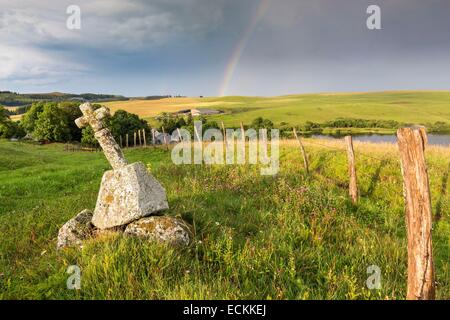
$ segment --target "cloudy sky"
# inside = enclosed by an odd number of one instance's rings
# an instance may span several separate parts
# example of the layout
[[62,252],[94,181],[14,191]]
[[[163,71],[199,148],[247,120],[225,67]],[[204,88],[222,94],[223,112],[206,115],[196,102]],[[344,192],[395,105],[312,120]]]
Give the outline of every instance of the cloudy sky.
[[[193,96],[242,95],[278,95],[292,93],[410,89],[450,89],[450,0],[176,0],[0,0],[0,90],[10,90],[22,92],[45,92],[49,91],[111,93],[133,96],[161,94],[177,94]],[[368,7],[371,3],[381,7],[382,30],[369,30],[366,25]],[[65,25],[69,16],[66,12],[69,5],[78,5],[81,10],[81,30],[71,30]]]

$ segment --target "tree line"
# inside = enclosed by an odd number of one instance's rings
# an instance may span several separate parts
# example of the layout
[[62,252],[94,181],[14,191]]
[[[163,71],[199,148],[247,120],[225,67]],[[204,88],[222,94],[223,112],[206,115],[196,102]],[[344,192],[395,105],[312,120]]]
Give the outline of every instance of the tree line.
[[[79,129],[75,124],[75,119],[82,116],[79,106],[81,102],[68,101],[64,102],[35,102],[24,115],[21,121],[17,122],[10,119],[10,112],[0,105],[0,138],[20,138],[28,135],[36,140],[51,142],[80,142],[85,145],[96,146],[97,142],[90,127]],[[301,133],[320,133],[327,128],[372,128],[397,129],[408,124],[390,120],[374,120],[343,118],[321,123],[308,121],[295,128]],[[150,135],[151,129],[148,123],[136,115],[123,110],[118,110],[112,117],[106,120],[106,125],[111,131],[114,137],[118,139],[127,135],[133,136],[134,132],[144,129]],[[186,116],[175,116],[169,113],[163,113],[158,117],[159,125],[155,129],[161,132],[163,128],[166,133],[170,133],[179,128],[183,128],[194,134],[194,119],[190,114]],[[275,128],[280,129],[281,136],[292,137],[292,127],[287,123],[281,123],[276,127],[272,121],[259,117],[252,121],[248,128],[252,128],[257,130],[262,128],[271,129]],[[450,125],[444,122],[438,122],[426,125],[429,132],[450,132]],[[195,121],[201,121],[205,130],[211,128],[221,129],[220,125],[215,121],[208,120],[204,117],[197,117]],[[99,103],[94,105],[95,109],[100,107]]]
[[0,138],[22,137],[26,134],[20,124],[11,120],[10,117],[8,110],[6,109],[2,106],[0,106]]
[[[24,115],[21,121],[16,122],[11,120],[6,109],[0,106],[0,138],[21,138],[27,135],[31,136],[34,140],[50,142],[80,142],[87,145],[96,145],[97,141],[94,137],[94,133],[90,127],[81,129],[76,126],[75,120],[83,115],[79,108],[80,102],[37,102],[32,104],[31,108]],[[149,131],[150,129],[147,122],[136,115],[127,112],[123,110],[119,110],[110,118],[105,121],[106,126],[111,130],[112,134],[116,137],[134,133],[135,131],[143,129]],[[95,104],[93,108],[99,108],[100,104]]]
[[[35,140],[49,142],[80,142],[84,145],[97,146],[97,141],[94,136],[92,128],[88,127],[81,129],[76,126],[75,120],[83,115],[79,108],[80,102],[68,101],[70,102],[35,102],[24,115],[21,121],[12,121],[9,116],[8,110],[0,106],[0,138],[21,138],[27,135]],[[117,110],[113,116],[105,120],[106,127],[109,128],[114,137],[118,139],[127,135],[132,136],[136,131],[144,129],[150,137],[151,129],[147,122],[136,115],[123,110]],[[178,128],[182,128],[187,130],[194,134],[194,118],[190,115],[186,116],[175,116],[169,113],[164,113],[158,118],[159,124],[155,129],[161,132],[171,133]],[[270,120],[259,117],[253,121],[250,127],[255,129],[264,128],[270,129],[274,127],[273,123]],[[204,129],[215,128],[220,129],[219,124],[215,121],[209,121],[204,117],[197,117],[195,121],[201,121]],[[94,108],[99,108],[101,104],[93,104]]]

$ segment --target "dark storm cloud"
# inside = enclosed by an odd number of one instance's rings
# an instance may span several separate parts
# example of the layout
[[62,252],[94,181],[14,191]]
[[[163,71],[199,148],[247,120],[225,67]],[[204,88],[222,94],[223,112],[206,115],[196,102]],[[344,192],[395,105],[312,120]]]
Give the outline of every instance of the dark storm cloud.
[[[224,86],[226,94],[271,95],[295,92],[403,89],[445,89],[450,87],[450,40],[450,0],[307,0],[174,0],[130,1],[74,0],[21,1],[15,2],[0,0],[0,84],[7,89],[23,91],[97,91],[136,95],[165,93],[193,95],[217,95]],[[366,28],[366,9],[371,3],[381,6],[382,30],[371,31]],[[68,30],[65,26],[67,16],[66,9],[69,4],[78,4],[82,11],[82,30]],[[234,56],[236,63],[228,83],[223,80]],[[269,1],[263,15],[255,20],[262,1]]]

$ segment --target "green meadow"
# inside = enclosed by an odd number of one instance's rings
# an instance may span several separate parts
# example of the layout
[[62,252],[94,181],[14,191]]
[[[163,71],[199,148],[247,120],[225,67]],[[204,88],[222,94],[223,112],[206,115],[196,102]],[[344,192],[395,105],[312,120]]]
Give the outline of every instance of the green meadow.
[[109,102],[105,104],[113,110],[123,109],[147,119],[153,125],[157,124],[154,117],[163,112],[172,112],[189,108],[202,108],[223,110],[224,114],[207,117],[211,120],[224,121],[226,126],[238,127],[242,121],[245,125],[250,125],[255,118],[260,117],[269,119],[279,126],[284,124],[291,126],[301,125],[308,121],[321,123],[342,118],[377,120],[394,120],[402,123],[425,124],[433,124],[437,122],[443,122],[450,123],[450,91],[394,91],[390,92],[350,93],[334,93],[290,95],[275,97],[243,97],[239,96],[200,98],[175,98],[150,101],[138,100]]
[[287,123],[291,125],[299,125],[309,121],[321,123],[340,118],[350,118],[374,120],[392,120],[410,123],[433,123],[439,121],[450,122],[450,92],[382,92],[378,93],[317,94],[292,95],[268,98],[257,98],[227,97],[222,101],[238,103],[233,106],[224,106],[224,110],[231,113],[215,117],[228,125],[238,125],[240,120],[249,125],[252,120],[259,116],[270,119],[277,124]]
[[[259,166],[189,165],[175,166],[170,160],[170,152],[163,148],[129,149],[124,152],[130,162],[142,161],[167,190],[170,208],[168,215],[181,217],[191,223],[195,231],[193,242],[186,248],[175,248],[113,234],[90,240],[82,249],[55,250],[58,228],[82,210],[94,208],[102,174],[109,166],[102,153],[65,152],[62,144],[43,145],[0,141],[0,299],[404,299],[406,294],[406,234],[399,158],[394,145],[355,144],[361,200],[356,206],[347,197],[347,161],[343,142],[305,139],[305,146],[311,162],[311,174],[306,177],[297,145],[291,141],[283,142],[280,151],[280,173],[275,176],[260,176]],[[427,152],[433,207],[433,243],[438,299],[450,299],[450,187],[448,183],[450,166],[450,148],[430,147]],[[361,95],[342,98],[315,95],[305,99],[310,101],[280,101],[276,103],[284,115],[278,114],[268,107],[241,113],[250,120],[259,112],[269,112],[280,120],[292,111],[300,118],[319,107],[313,102],[320,99],[322,108],[329,105],[336,109],[333,116],[341,116],[345,112],[339,106],[351,100],[355,109],[364,108],[367,116],[384,117],[383,112],[373,113],[369,107],[357,105]],[[426,93],[427,97],[384,96],[384,104],[373,95],[373,104],[387,111],[396,108],[416,110],[428,99],[434,110],[426,117],[425,113],[408,112],[401,117],[431,120],[450,116],[450,110],[446,111],[439,93]],[[71,265],[80,266],[82,274],[80,290],[67,290],[67,268]],[[377,265],[381,270],[381,290],[370,290],[366,287],[367,267]],[[248,99],[248,105],[265,106],[264,98],[254,104]],[[325,119],[325,111],[316,115],[316,120]],[[225,115],[224,120],[232,122],[231,116]],[[396,100],[396,106],[386,102]]]

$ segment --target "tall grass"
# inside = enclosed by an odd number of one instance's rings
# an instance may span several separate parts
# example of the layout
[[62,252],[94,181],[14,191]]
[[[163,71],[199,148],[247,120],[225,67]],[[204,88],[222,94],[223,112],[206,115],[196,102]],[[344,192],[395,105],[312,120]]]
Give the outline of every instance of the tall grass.
[[[167,190],[170,208],[167,214],[181,217],[194,225],[195,237],[189,248],[175,248],[112,234],[88,241],[82,250],[70,249],[60,252],[55,249],[57,230],[66,221],[85,208],[94,208],[102,173],[110,167],[101,153],[64,153],[62,145],[35,146],[21,143],[0,142],[0,298],[43,299],[404,299],[406,292],[406,240],[400,167],[395,146],[355,143],[361,199],[358,205],[352,205],[347,196],[347,169],[344,145],[340,142],[305,139],[305,145],[311,164],[311,175],[306,177],[297,145],[291,140],[281,145],[280,173],[273,177],[260,176],[258,166],[210,166],[172,165],[169,151],[157,148],[126,150],[129,161],[143,161]],[[427,151],[435,219],[433,235],[437,282],[437,298],[450,299],[449,241],[450,228],[448,184],[450,149],[433,147]],[[371,265],[380,266],[382,273],[382,290],[370,290],[366,288],[367,268]],[[82,271],[81,291],[68,290],[66,285],[68,265],[78,265]]]

